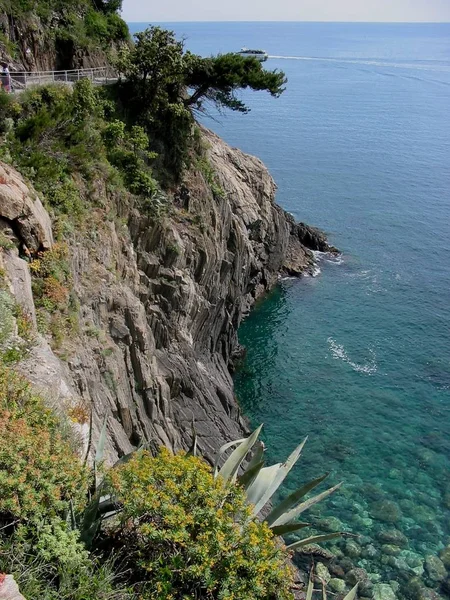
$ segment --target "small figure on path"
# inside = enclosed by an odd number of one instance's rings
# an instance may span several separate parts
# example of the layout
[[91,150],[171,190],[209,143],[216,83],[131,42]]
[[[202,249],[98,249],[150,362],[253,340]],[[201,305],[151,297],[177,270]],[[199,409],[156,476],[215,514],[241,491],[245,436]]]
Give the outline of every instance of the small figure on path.
[[9,70],[7,63],[2,63],[1,78],[2,88],[8,93],[12,92],[11,91],[11,78]]

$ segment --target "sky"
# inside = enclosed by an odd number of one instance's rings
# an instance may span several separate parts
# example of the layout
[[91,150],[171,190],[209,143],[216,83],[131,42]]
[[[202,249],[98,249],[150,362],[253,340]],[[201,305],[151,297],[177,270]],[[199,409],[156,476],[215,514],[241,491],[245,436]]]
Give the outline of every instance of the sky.
[[450,0],[244,0],[165,0],[161,1],[149,0],[123,0],[123,18],[130,22],[217,21],[345,21],[402,22],[450,22]]

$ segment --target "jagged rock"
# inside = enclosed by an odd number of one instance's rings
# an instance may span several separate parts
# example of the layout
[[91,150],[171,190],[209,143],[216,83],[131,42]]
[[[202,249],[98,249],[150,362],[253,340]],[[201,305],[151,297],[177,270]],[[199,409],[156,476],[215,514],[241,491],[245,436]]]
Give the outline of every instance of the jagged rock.
[[0,266],[4,267],[9,285],[10,285],[10,290],[14,297],[17,304],[21,307],[23,311],[28,317],[36,329],[36,314],[32,290],[30,273],[28,263],[11,252],[4,252],[2,257],[0,257]]
[[[79,303],[80,334],[68,340],[67,362],[51,359],[48,348],[37,346],[23,367],[37,385],[48,382],[50,395],[79,399],[93,410],[94,443],[106,415],[108,435],[106,455],[110,463],[146,440],[156,450],[161,444],[175,450],[191,446],[193,419],[198,437],[199,452],[209,459],[224,442],[241,437],[249,429],[234,396],[230,369],[238,347],[237,329],[255,301],[278,281],[280,273],[286,273],[287,256],[295,273],[312,272],[315,256],[301,244],[294,219],[274,203],[275,184],[261,161],[230,147],[213,133],[203,130],[211,166],[223,193],[213,195],[201,172],[192,171],[185,176],[179,209],[174,206],[171,216],[154,219],[136,211],[128,213],[123,198],[117,198],[117,212],[127,219],[127,227],[91,214],[95,238],[68,244],[74,285],[73,292]],[[15,229],[18,214],[10,210],[5,216]],[[49,228],[47,237],[39,237],[33,247],[51,243]],[[113,200],[104,193],[96,205],[107,205]],[[26,198],[27,190],[16,173],[15,177]]]
[[12,575],[7,575],[4,577],[0,572],[0,600],[25,600],[24,596],[20,592],[18,587]]
[[41,249],[49,249],[53,243],[51,221],[49,216],[35,192],[28,187],[19,173],[14,169],[0,162],[0,218],[7,221],[18,238],[29,250],[35,252]]

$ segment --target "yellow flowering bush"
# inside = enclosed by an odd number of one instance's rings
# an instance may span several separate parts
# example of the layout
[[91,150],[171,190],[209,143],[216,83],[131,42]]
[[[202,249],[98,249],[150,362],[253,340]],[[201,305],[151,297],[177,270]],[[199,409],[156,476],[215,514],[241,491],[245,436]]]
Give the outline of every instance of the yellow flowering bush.
[[44,404],[40,397],[32,393],[29,385],[18,375],[6,367],[0,365],[0,524],[39,522],[43,519],[61,516],[68,510],[70,501],[78,508],[85,502],[87,492],[88,474],[70,445],[62,436],[58,420]]
[[109,533],[114,541],[114,552],[119,553],[132,574],[135,588],[143,600],[184,600],[188,598],[201,598],[207,600],[291,600],[292,573],[287,561],[288,555],[265,523],[253,520],[242,489],[236,485],[227,485],[219,478],[215,480],[208,464],[202,459],[181,453],[173,456],[167,449],[162,449],[155,458],[145,451],[139,451],[126,463],[110,471],[107,477],[107,487],[122,508],[117,521]]

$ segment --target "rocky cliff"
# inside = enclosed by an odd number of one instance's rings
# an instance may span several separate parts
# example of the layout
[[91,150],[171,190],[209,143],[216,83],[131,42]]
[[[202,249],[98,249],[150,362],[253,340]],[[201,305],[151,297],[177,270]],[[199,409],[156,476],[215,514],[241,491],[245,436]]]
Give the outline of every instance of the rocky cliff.
[[[209,160],[216,177],[215,187],[209,184],[201,170],[192,168],[182,187],[174,193],[171,213],[154,219],[129,209],[125,201],[110,194],[101,180],[95,193],[103,202],[95,202],[87,229],[67,233],[74,294],[78,300],[78,330],[58,351],[51,350],[52,339],[37,334],[17,367],[61,406],[93,410],[95,435],[107,414],[108,452],[111,461],[143,442],[175,448],[190,446],[193,420],[198,434],[200,451],[207,457],[224,442],[241,436],[247,425],[234,396],[230,370],[237,347],[237,328],[257,298],[275,285],[280,274],[299,274],[313,270],[313,249],[327,249],[323,233],[298,223],[274,203],[275,184],[261,161],[230,147],[210,131],[203,130]],[[29,263],[53,243],[48,217],[39,200],[12,168],[3,165],[0,174],[0,224],[4,243],[0,255],[0,271],[11,292],[35,325]]]

